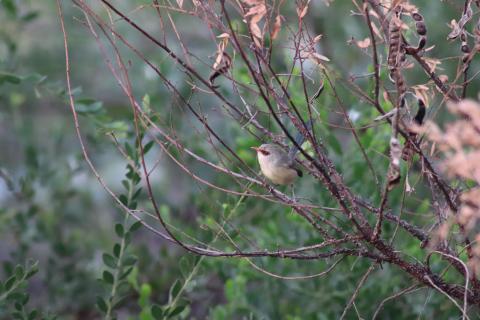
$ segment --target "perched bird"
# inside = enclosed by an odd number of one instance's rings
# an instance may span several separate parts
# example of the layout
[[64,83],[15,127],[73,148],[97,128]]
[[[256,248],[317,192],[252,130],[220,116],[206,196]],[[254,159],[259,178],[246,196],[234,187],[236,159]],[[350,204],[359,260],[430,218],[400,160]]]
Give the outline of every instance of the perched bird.
[[296,167],[294,160],[295,153],[293,153],[293,157],[288,154],[279,146],[272,144],[263,144],[259,147],[252,147],[252,149],[256,150],[261,170],[264,175],[275,184],[284,185],[288,185],[293,183],[297,176],[302,177],[302,171]]

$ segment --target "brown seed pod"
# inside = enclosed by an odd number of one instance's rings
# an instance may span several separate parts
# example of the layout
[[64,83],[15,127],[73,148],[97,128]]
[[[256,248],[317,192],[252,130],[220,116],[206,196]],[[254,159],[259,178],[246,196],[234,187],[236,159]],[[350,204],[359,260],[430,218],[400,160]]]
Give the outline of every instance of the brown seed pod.
[[463,68],[463,72],[465,72],[469,67],[471,58],[470,54],[471,50],[469,46],[467,41],[467,37],[465,31],[462,31],[460,38],[462,42],[461,45],[461,50],[463,54],[462,58]]
[[400,67],[393,70],[393,72],[392,77],[396,85],[397,89],[398,96],[399,102],[399,106],[402,107],[405,105],[404,101],[404,97],[406,93],[407,89],[403,75],[400,71]]
[[406,49],[406,53],[409,54],[414,54],[420,52],[425,47],[427,40],[427,31],[426,26],[424,22],[423,16],[417,12],[413,12],[415,13],[412,13],[412,17],[415,22],[416,32],[419,36],[419,40],[417,46],[418,47],[414,47],[408,46]]
[[400,27],[401,21],[399,18],[397,13],[392,18],[390,22],[389,31],[390,36],[389,43],[388,66],[389,70],[393,70],[397,68],[399,64],[400,46],[401,36]]

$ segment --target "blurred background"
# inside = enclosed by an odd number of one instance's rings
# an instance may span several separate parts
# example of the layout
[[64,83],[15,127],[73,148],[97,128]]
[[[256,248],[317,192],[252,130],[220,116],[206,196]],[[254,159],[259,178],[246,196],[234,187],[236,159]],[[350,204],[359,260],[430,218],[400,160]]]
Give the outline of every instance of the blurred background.
[[[164,317],[194,319],[338,319],[370,262],[351,257],[343,259],[333,272],[323,277],[300,280],[277,279],[255,270],[246,260],[231,258],[199,258],[165,241],[143,227],[125,234],[133,223],[106,192],[87,165],[82,155],[67,99],[63,39],[55,3],[50,1],[0,0],[0,266],[0,319],[20,318],[101,319],[109,312],[112,281],[122,293],[122,299],[114,309],[118,319],[156,319]],[[156,165],[152,178],[156,199],[169,222],[191,237],[229,248],[228,241],[218,238],[213,230],[228,217],[224,227],[239,243],[252,238],[260,248],[291,247],[298,243],[313,244],[318,237],[305,222],[285,208],[263,201],[228,195],[195,182],[154,146],[146,157]],[[118,144],[128,151],[136,146],[130,106],[112,76],[93,37],[85,26],[82,12],[69,1],[62,1],[69,40],[72,82],[83,135],[93,162],[109,187],[118,194],[125,194],[129,206],[149,206],[146,192],[132,177],[132,169],[119,151]],[[371,58],[348,41],[362,40],[369,35],[361,16],[353,15],[351,1],[312,1],[306,21],[313,34],[324,34],[318,51],[331,59],[339,78],[371,71]],[[186,110],[180,108],[154,73],[123,46],[122,53],[128,60],[133,91],[143,104],[166,117],[192,149],[205,156],[210,152],[208,142],[198,131],[200,127]],[[428,54],[441,60],[440,73],[455,77],[460,44],[445,41],[450,29],[446,23],[460,17],[464,1],[425,1],[410,1],[419,7],[428,28],[428,46],[436,44]],[[324,126],[320,131],[328,142],[329,152],[348,185],[372,201],[379,201],[375,185],[363,183],[370,175],[354,146],[342,130]],[[378,317],[382,319],[457,319],[458,314],[444,296],[422,288],[384,305]],[[390,295],[414,283],[395,267],[383,266],[369,277],[347,319],[371,318],[381,301]],[[252,168],[257,168],[255,156],[248,147],[261,143],[234,126],[224,122],[215,109],[220,103],[204,95],[195,98],[212,108],[204,111],[216,128]],[[116,23],[117,30],[160,67],[163,73],[187,92],[186,76],[160,50],[124,23]],[[184,41],[200,59],[213,63],[216,48],[206,28],[193,19],[175,20]],[[304,261],[258,258],[255,263],[271,273],[287,276],[313,275],[325,270],[337,260]],[[160,36],[158,17],[147,1],[121,1],[117,4],[153,34]],[[382,171],[389,162],[385,155],[389,130],[384,127],[366,131],[361,139]],[[339,93],[356,125],[368,124],[375,112],[365,107],[346,87],[339,85]],[[296,194],[328,206],[335,205],[325,190],[307,176],[296,188]],[[415,189],[415,201],[406,205],[414,211],[409,218],[420,225],[426,223],[421,215],[430,209],[422,188]],[[224,186],[230,184],[227,178],[192,161],[191,168],[202,177]],[[335,101],[327,87],[319,102],[324,118],[335,121],[328,106]],[[418,254],[418,243],[411,243],[400,231],[396,239],[414,260]],[[419,68],[407,73],[407,80],[419,84],[428,80]],[[181,51],[173,30],[167,30],[167,41],[176,50]],[[427,113],[444,121],[434,99]],[[294,2],[284,5],[283,16],[295,15]],[[226,85],[221,92],[234,101],[239,101]],[[475,98],[479,83],[473,83],[467,95]],[[117,255],[128,260],[118,272]],[[209,69],[199,62],[198,69],[208,76]],[[106,17],[106,11],[97,3],[90,1]],[[171,11],[173,20],[185,17]],[[393,195],[393,203],[403,195],[399,192]],[[357,83],[365,87],[370,82],[366,79]],[[4,294],[14,291],[19,295],[8,297]],[[478,63],[473,62],[471,70],[478,70]],[[127,273],[122,279],[116,272]]]

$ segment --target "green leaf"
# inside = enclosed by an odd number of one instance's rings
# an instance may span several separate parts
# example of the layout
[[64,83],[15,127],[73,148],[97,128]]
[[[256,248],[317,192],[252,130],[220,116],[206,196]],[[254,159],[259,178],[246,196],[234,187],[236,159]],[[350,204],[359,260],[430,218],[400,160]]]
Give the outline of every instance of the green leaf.
[[4,83],[4,82],[8,82],[14,84],[18,84],[20,83],[22,79],[18,76],[14,74],[0,71],[0,85]]
[[181,313],[186,307],[185,305],[181,305],[176,307],[168,314],[168,318],[171,318]]
[[130,232],[126,232],[124,236],[125,246],[128,246],[130,244],[131,238],[131,234]]
[[142,222],[141,221],[137,221],[131,225],[129,229],[129,232],[132,233],[134,232],[143,226]]
[[15,276],[14,275],[10,277],[5,281],[4,285],[5,289],[5,291],[9,291],[13,286],[16,280]]
[[193,268],[192,264],[189,258],[191,257],[187,255],[186,255],[182,257],[181,257],[178,265],[181,273],[184,278],[187,278],[190,273],[192,268]]
[[145,154],[147,154],[153,146],[154,145],[154,141],[151,141],[147,143],[143,148],[144,155]]
[[121,297],[116,300],[112,307],[114,309],[115,309],[119,307],[123,304],[129,299],[131,298],[131,295],[125,295]]
[[164,313],[163,308],[156,304],[152,306],[151,311],[152,315],[156,318],[154,319],[163,319]]
[[105,270],[102,277],[105,282],[109,284],[113,284],[114,282],[114,277],[112,273],[106,270]]
[[129,129],[129,128],[128,124],[124,121],[112,121],[108,122],[105,122],[101,124],[102,126],[102,132],[110,132],[123,133],[127,132]]
[[115,269],[117,266],[117,259],[110,255],[111,254],[104,253],[102,256],[104,264],[109,267],[113,269]]
[[115,226],[115,231],[118,237],[122,238],[124,235],[124,228],[122,224],[117,223]]
[[121,248],[120,244],[116,243],[113,248],[113,253],[116,258],[119,258],[121,252]]
[[30,22],[36,19],[39,15],[39,11],[31,11],[27,13],[23,15],[22,15],[21,19],[25,22]]
[[122,280],[126,278],[132,271],[135,268],[133,267],[129,267],[120,277],[119,279]]
[[135,264],[137,262],[138,258],[135,256],[131,255],[127,257],[126,257],[123,262],[124,265],[127,266],[131,266]]
[[136,154],[130,144],[126,143],[125,144],[125,149],[128,156],[132,159],[136,159],[135,154],[136,156]]
[[119,199],[122,204],[126,206],[128,206],[128,200],[127,196],[126,196],[123,194],[119,196]]
[[97,297],[97,299],[96,304],[99,310],[105,313],[107,312],[108,308],[107,304],[103,298],[101,297]]
[[30,296],[28,293],[24,293],[22,298],[21,303],[22,305],[26,305],[28,303]]
[[31,311],[28,316],[28,320],[33,320],[38,317],[39,314],[38,310],[35,309]]
[[27,273],[25,277],[27,279],[28,279],[37,273],[39,269],[38,265],[38,261],[35,261],[28,269]]
[[86,98],[82,100],[77,100],[75,104],[75,110],[80,114],[92,114],[99,113],[103,108],[103,103],[98,101],[93,102],[89,103],[89,99],[86,104],[85,102]]
[[138,187],[138,190],[133,194],[132,199],[136,199],[140,194],[142,190],[141,186],[139,189]]
[[21,265],[17,265],[14,270],[14,273],[17,280],[22,280],[25,274],[25,270],[24,269]]
[[170,288],[169,293],[169,303],[178,295],[182,287],[181,281],[177,279],[174,283]]
[[142,99],[142,107],[145,113],[149,114],[150,112],[151,114],[150,100],[150,96],[147,94],[146,93]]
[[15,15],[16,15],[17,11],[17,8],[15,3],[14,0],[2,0],[1,2],[3,6],[10,14]]
[[7,298],[9,300],[15,301],[20,303],[22,302],[24,298],[24,294],[19,292],[13,292],[8,295]]

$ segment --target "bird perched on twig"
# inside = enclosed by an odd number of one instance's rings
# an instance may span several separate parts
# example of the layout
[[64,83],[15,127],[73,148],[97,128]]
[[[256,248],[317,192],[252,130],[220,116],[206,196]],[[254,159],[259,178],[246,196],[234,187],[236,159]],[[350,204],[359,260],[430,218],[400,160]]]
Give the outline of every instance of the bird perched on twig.
[[[273,144],[263,144],[259,147],[253,147],[251,148],[257,151],[258,161],[260,165],[261,172],[271,181],[276,184],[283,185],[288,185],[293,183],[297,176],[302,178],[303,174],[301,170],[300,170],[295,162],[295,156],[299,149],[295,145],[291,147],[288,153],[283,150],[280,146]],[[303,134],[299,132],[295,138],[296,143],[301,146],[305,140],[305,138]],[[305,124],[309,131],[313,123],[310,121]]]
[[279,146],[272,144],[263,144],[259,147],[253,147],[251,148],[257,151],[258,159],[262,173],[275,184],[284,185],[292,184],[297,176],[301,177],[303,175],[301,170],[297,168],[294,162],[294,158],[290,158],[288,154]]

